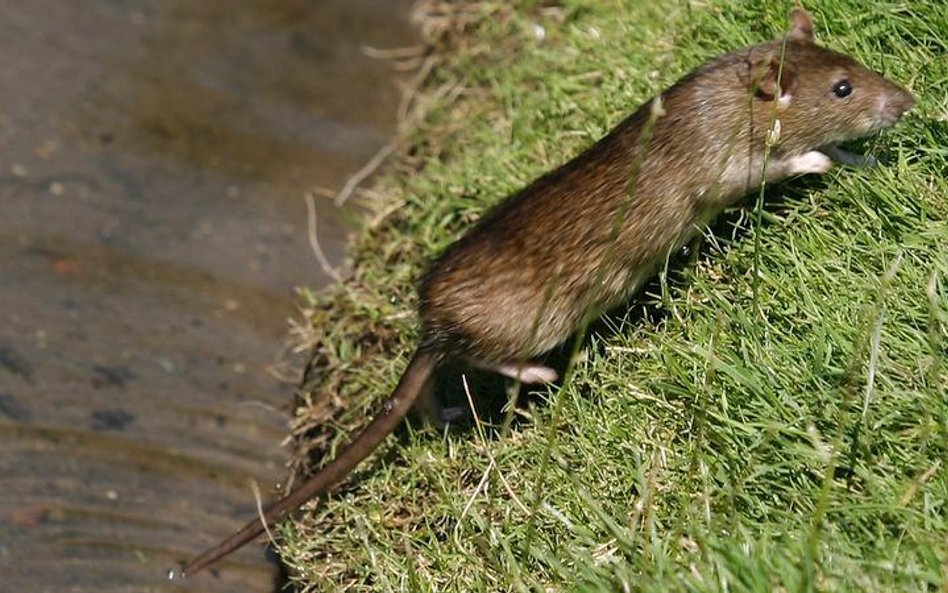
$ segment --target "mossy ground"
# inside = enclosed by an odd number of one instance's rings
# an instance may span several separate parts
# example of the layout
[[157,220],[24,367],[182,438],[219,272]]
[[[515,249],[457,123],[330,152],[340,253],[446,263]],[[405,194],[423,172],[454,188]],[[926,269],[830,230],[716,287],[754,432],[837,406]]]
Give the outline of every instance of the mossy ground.
[[[948,172],[948,10],[942,2],[828,0],[810,4],[820,43],[850,54],[914,91],[919,104],[895,130],[861,145],[884,163],[873,170],[837,169],[819,179],[796,179],[768,190],[761,216],[739,210],[726,214],[696,254],[667,271],[631,304],[593,328],[568,379],[556,388],[540,390],[507,432],[490,425],[488,405],[477,408],[481,423],[449,435],[411,426],[392,439],[339,490],[281,529],[283,556],[309,590],[441,591],[948,591]],[[667,2],[569,0],[562,2],[482,2],[442,6],[440,61],[416,99],[426,114],[404,137],[404,149],[375,183],[374,215],[354,242],[349,279],[324,295],[309,295],[297,339],[314,353],[295,429],[301,459],[332,454],[392,389],[417,337],[414,284],[428,260],[460,235],[488,206],[582,150],[645,100],[711,56],[771,38],[786,27],[790,2]]]

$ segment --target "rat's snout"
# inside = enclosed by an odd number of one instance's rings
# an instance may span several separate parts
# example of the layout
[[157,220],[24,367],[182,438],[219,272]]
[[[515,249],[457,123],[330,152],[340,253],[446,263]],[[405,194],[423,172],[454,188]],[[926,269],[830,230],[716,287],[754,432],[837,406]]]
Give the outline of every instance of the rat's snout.
[[895,85],[891,85],[884,93],[880,94],[878,101],[878,114],[883,126],[888,126],[893,124],[899,120],[906,112],[914,106],[915,100],[911,94]]

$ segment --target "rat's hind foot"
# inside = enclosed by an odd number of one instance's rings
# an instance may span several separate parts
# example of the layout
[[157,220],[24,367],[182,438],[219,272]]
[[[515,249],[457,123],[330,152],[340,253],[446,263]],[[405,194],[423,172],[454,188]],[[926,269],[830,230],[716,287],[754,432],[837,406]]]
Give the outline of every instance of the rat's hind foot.
[[464,406],[457,406],[447,407],[443,406],[436,396],[434,388],[435,381],[429,381],[417,398],[413,407],[416,417],[425,424],[434,428],[439,431],[449,428],[451,424],[456,424],[465,422],[471,418],[471,410]]
[[457,406],[447,407],[443,406],[438,402],[429,402],[415,407],[414,411],[417,419],[425,425],[433,428],[439,432],[453,428],[454,425],[462,425],[468,422],[472,417],[470,409],[463,406]]
[[499,365],[495,368],[496,372],[525,384],[548,384],[553,382],[558,378],[555,369],[534,363],[526,362],[520,363],[510,363]]

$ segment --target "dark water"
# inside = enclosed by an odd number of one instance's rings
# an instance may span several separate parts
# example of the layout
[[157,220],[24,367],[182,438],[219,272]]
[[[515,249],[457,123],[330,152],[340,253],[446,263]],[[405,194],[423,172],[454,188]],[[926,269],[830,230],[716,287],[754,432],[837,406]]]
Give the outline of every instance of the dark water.
[[[307,244],[304,191],[311,186],[337,188],[390,138],[398,98],[390,64],[365,57],[361,46],[396,47],[414,43],[405,0],[0,0],[0,329],[0,591],[271,591],[275,570],[256,545],[222,565],[218,579],[205,575],[183,584],[166,582],[166,571],[237,527],[256,512],[249,480],[258,480],[265,495],[283,474],[281,445],[292,387],[276,380],[267,370],[278,358],[287,318],[294,315],[292,289],[296,285],[318,286],[327,282]],[[338,262],[345,230],[337,213],[321,204],[320,240],[331,259]]]

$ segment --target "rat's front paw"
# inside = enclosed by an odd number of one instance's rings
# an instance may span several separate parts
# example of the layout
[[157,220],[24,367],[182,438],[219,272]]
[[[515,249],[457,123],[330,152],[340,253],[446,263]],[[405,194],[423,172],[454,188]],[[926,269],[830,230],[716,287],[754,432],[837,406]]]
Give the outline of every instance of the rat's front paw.
[[795,157],[791,160],[790,165],[791,174],[821,174],[825,173],[831,169],[833,164],[833,160],[825,154],[819,151],[814,150]]

